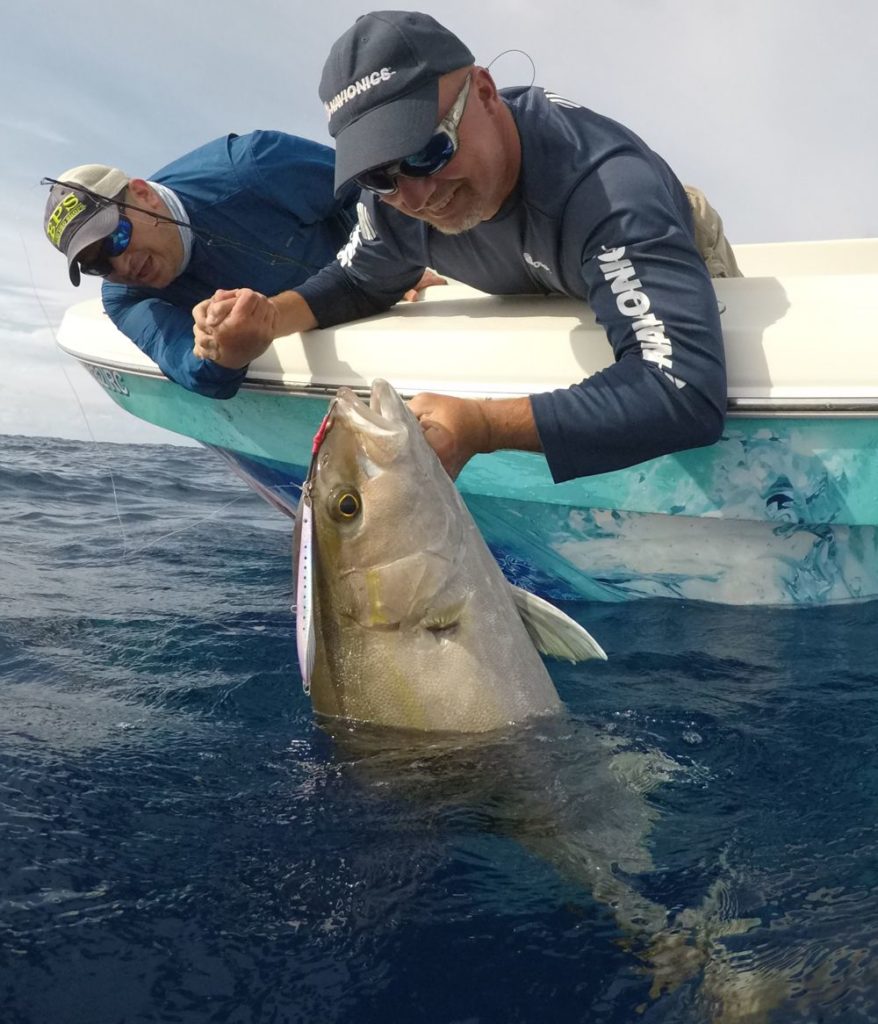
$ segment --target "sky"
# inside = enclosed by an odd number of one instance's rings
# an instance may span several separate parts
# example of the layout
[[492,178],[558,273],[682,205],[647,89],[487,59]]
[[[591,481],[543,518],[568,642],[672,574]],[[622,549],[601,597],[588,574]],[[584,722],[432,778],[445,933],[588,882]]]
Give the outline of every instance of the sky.
[[[62,258],[42,236],[46,190],[38,181],[80,163],[101,162],[144,178],[172,159],[217,136],[260,128],[277,129],[330,143],[317,89],[323,62],[333,41],[370,7],[344,0],[308,5],[295,0],[155,0],[145,5],[98,0],[75,4],[44,0],[9,6],[0,37],[0,89],[7,99],[0,113],[0,391],[0,433],[122,441],[181,441],[120,411],[77,363],[55,347],[55,335],[66,306],[99,294],[94,281],[73,290]],[[499,57],[491,69],[500,86],[537,83],[629,125],[668,161],[683,181],[700,186],[720,212],[732,243],[878,236],[878,63],[874,57],[878,26],[876,0],[616,0],[547,3],[452,0],[404,7],[427,11],[456,33],[485,66],[505,50],[526,50],[535,65],[516,52]]]

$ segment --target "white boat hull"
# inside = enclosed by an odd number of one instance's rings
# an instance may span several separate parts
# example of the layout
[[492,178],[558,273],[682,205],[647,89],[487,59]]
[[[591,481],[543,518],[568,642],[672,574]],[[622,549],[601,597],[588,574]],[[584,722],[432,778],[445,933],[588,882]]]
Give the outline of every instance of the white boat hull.
[[[602,600],[665,597],[733,603],[808,604],[878,597],[878,323],[873,309],[878,291],[878,239],[782,246],[744,246],[736,251],[747,278],[715,282],[725,336],[730,386],[730,412],[723,440],[708,448],[679,453],[622,471],[554,485],[541,455],[501,451],[473,459],[458,479],[461,491],[509,578],[549,596]],[[292,515],[309,457],[311,439],[330,397],[341,384],[366,391],[374,377],[386,377],[404,396],[427,390],[467,396],[512,396],[564,386],[609,365],[613,357],[605,336],[583,304],[556,297],[491,298],[457,286],[432,289],[428,301],[401,305],[388,314],[339,328],[280,339],[249,368],[247,381],[235,399],[221,402],[194,395],[165,379],[151,361],[113,327],[94,302],[67,311],[59,344],[81,361],[118,404],[136,416],[198,440],[220,452],[271,503]]]

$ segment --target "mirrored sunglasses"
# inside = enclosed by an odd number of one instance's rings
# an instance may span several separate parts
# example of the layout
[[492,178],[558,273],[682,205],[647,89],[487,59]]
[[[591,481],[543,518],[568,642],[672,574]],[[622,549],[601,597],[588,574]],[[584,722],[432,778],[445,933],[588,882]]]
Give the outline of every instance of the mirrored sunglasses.
[[441,171],[456,154],[459,144],[459,125],[466,106],[471,76],[468,75],[451,108],[426,145],[416,153],[405,158],[361,173],[354,180],[360,187],[380,195],[391,195],[398,191],[396,179],[399,175],[414,178],[429,177]]
[[97,254],[90,259],[79,259],[79,266],[81,273],[93,276],[105,277],[112,273],[113,268],[109,261],[125,252],[131,242],[132,228],[132,221],[120,213],[119,221],[113,232],[100,241]]

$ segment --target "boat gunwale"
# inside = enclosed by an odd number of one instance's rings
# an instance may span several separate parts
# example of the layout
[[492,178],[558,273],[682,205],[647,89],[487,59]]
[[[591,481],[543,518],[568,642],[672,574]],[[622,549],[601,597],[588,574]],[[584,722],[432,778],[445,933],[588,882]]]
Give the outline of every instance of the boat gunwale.
[[[868,418],[878,415],[878,396],[847,397],[843,398],[761,397],[737,397],[733,395],[728,398],[727,413],[731,416],[741,417],[748,416],[785,417],[799,416],[820,417],[853,417]],[[282,381],[254,376],[246,378],[240,387],[240,391],[265,392],[325,400],[334,396],[340,387],[346,387],[361,398],[368,399],[371,393],[371,385]],[[58,342],[58,347],[81,363],[85,368],[92,367],[173,383],[157,368],[153,370],[99,357],[86,357]],[[407,400],[424,389],[398,387],[400,395]],[[517,397],[523,393],[497,394],[489,397]]]

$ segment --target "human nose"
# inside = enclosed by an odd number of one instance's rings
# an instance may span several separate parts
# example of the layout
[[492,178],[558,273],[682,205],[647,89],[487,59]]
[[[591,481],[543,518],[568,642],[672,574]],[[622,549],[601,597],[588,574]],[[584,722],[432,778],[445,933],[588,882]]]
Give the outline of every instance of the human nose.
[[420,211],[425,205],[436,189],[436,184],[430,176],[417,178],[400,175],[396,178],[397,194],[403,205],[413,211]]

